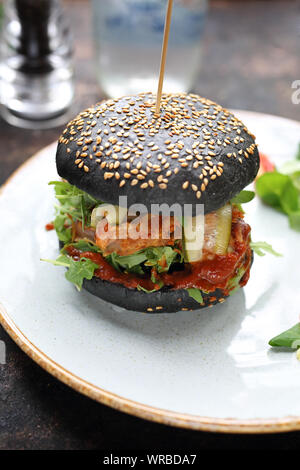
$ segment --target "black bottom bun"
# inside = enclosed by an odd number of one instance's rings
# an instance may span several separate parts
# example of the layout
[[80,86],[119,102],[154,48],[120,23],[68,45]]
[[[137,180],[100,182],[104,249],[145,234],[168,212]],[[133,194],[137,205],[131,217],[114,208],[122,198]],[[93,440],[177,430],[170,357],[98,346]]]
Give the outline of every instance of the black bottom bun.
[[134,289],[130,289],[120,284],[110,282],[94,277],[90,280],[84,280],[83,287],[92,294],[106,301],[123,308],[133,311],[149,313],[170,313],[182,310],[195,310],[207,307],[224,301],[225,297],[223,293],[220,289],[216,289],[213,293],[207,294],[203,293],[203,304],[200,304],[191,297],[185,289],[177,289],[173,290],[169,288],[165,287],[155,292],[148,293]]
[[[201,305],[189,295],[187,289],[173,289],[165,287],[155,292],[149,293],[135,289],[130,289],[120,284],[94,277],[90,280],[84,280],[82,287],[92,294],[110,303],[128,310],[147,313],[173,313],[179,311],[192,311],[208,307],[224,301],[228,295],[225,295],[220,288],[208,294],[202,292],[203,302]],[[63,242],[59,242],[60,250],[64,246]],[[253,250],[252,253],[251,266],[253,262]]]

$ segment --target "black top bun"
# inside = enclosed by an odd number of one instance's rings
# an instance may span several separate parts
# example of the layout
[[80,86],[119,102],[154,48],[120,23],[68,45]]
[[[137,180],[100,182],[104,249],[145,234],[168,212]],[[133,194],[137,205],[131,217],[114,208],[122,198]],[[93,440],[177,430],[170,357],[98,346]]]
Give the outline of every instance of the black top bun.
[[172,203],[187,204],[203,203],[205,213],[216,210],[237,194],[256,177],[259,166],[259,156],[254,137],[240,120],[227,110],[209,100],[194,94],[163,94],[161,104],[161,114],[155,117],[155,97],[151,92],[112,100],[104,101],[82,112],[70,122],[60,138],[57,153],[57,168],[60,176],[100,200],[113,204],[119,204],[119,196],[127,196],[127,204],[144,203],[150,211],[151,204]]

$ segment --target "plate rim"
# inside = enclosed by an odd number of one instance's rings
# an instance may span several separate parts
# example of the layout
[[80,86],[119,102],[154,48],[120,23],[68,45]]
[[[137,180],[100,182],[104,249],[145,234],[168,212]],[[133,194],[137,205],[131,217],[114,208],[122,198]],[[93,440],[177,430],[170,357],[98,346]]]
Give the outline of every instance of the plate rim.
[[[155,407],[131,400],[103,389],[77,376],[54,361],[44,353],[27,338],[10,317],[4,306],[0,302],[0,323],[11,338],[25,353],[41,367],[53,376],[76,391],[96,401],[115,409],[140,418],[171,426],[195,430],[214,432],[245,434],[253,434],[258,433],[265,434],[300,430],[300,416],[289,416],[278,418],[256,418],[246,419],[209,417],[176,412]],[[20,171],[37,159],[43,153],[56,145],[55,141],[40,150],[29,158],[14,171],[0,188],[0,198],[5,189]],[[234,109],[234,113],[257,115],[289,121],[300,126],[300,122],[295,120],[279,116],[251,111]]]

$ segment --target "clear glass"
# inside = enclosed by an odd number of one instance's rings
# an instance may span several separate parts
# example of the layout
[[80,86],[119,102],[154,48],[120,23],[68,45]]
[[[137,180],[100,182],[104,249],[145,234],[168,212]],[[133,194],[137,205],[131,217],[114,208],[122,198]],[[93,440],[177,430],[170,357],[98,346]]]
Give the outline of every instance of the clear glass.
[[71,38],[59,0],[5,0],[4,5],[4,16],[1,30],[0,45],[0,93],[1,113],[6,120],[14,125],[30,128],[49,128],[60,124],[67,120],[65,115],[71,104],[74,93]]
[[[102,89],[108,96],[115,97],[147,91],[156,92],[158,77],[167,0],[93,0],[93,16],[95,45],[98,81]],[[208,0],[175,0],[173,10],[164,83],[164,92],[187,92],[193,88],[201,65],[202,35],[208,4]]]

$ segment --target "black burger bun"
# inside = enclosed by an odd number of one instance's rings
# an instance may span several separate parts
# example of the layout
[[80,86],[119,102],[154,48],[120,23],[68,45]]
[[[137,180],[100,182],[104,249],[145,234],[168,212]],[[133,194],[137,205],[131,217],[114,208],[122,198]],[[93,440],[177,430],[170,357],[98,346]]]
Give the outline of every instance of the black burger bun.
[[83,287],[92,294],[110,303],[128,310],[139,312],[152,313],[173,313],[179,311],[192,311],[207,307],[224,301],[225,297],[221,290],[217,289],[213,292],[209,294],[202,293],[203,301],[201,304],[189,296],[187,289],[172,289],[165,287],[155,292],[148,293],[135,289],[130,289],[120,284],[114,283],[94,277],[90,280],[84,280]]
[[242,122],[226,109],[207,99],[193,94],[163,94],[160,115],[155,117],[155,97],[151,92],[112,100],[104,101],[82,112],[68,124],[59,140],[56,159],[58,172],[61,177],[101,201],[113,204],[119,204],[119,196],[127,196],[127,204],[144,203],[149,211],[152,204],[204,204],[205,213],[217,210],[255,179],[259,166],[259,156],[254,137]]
[[[180,311],[190,311],[202,309],[225,301],[228,296],[228,293],[225,294],[220,288],[210,293],[201,292],[203,300],[202,304],[190,296],[187,289],[173,289],[168,287],[164,287],[154,292],[145,292],[141,290],[126,287],[120,284],[105,280],[95,276],[91,280],[84,279],[83,284],[83,288],[93,295],[105,301],[128,310],[132,311],[148,313],[172,313]],[[64,246],[63,241],[59,241],[59,247],[61,250]],[[253,251],[251,251],[251,266],[253,262]]]
[[[195,299],[191,297],[186,289],[173,289],[164,287],[157,291],[149,293],[135,289],[131,289],[119,284],[93,277],[91,280],[84,280],[82,287],[92,294],[110,303],[131,311],[150,313],[173,313],[179,311],[190,311],[202,309],[219,303],[223,303],[228,296],[220,288],[210,293],[202,292],[203,303],[199,303]],[[252,250],[251,252],[251,266],[254,258]]]

